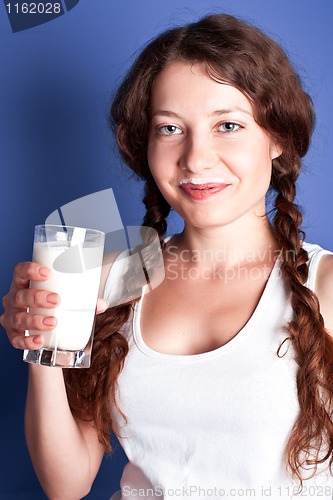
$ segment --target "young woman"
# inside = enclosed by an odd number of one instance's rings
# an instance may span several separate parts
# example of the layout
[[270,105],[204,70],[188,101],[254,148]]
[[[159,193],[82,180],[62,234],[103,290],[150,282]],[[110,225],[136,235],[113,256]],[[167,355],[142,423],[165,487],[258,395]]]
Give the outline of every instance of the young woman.
[[[115,430],[129,459],[121,482],[123,498],[213,497],[272,498],[332,498],[333,487],[332,464],[333,438],[332,410],[333,388],[333,284],[333,256],[328,251],[304,242],[301,213],[294,203],[296,181],[300,170],[300,161],[308,149],[314,118],[312,103],[281,47],[259,30],[231,16],[217,14],[203,18],[199,22],[165,32],[144,49],[121,86],[113,104],[111,118],[122,155],[130,168],[146,181],[144,225],[155,228],[161,237],[166,279],[148,294],[144,286],[140,300],[108,309],[98,316],[92,369],[65,371],[30,365],[26,418],[27,443],[38,476],[49,499],[79,499],[89,491],[105,451],[110,451],[109,432]],[[29,280],[46,280],[49,272],[34,263],[21,263],[16,267],[12,287],[4,301],[5,311],[1,318],[14,348],[41,348],[42,336],[24,337],[24,329],[51,330],[55,321],[50,312],[60,299],[55,294],[28,289]],[[176,210],[184,220],[184,229],[180,234],[164,239],[169,208]],[[116,285],[111,268],[104,281],[106,301]],[[26,313],[26,307],[50,307],[49,318]],[[270,221],[266,209],[267,193],[275,193],[275,207]]]

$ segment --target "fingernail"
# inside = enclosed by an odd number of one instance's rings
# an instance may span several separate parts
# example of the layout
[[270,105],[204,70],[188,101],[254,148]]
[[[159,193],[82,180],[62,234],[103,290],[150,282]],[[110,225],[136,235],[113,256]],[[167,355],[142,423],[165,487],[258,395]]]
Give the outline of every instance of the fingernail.
[[38,270],[39,274],[44,277],[47,277],[49,274],[49,269],[46,267],[40,267]]
[[53,317],[45,317],[44,319],[43,317],[42,323],[47,326],[55,326],[56,322],[56,319]]
[[33,341],[33,343],[38,344],[40,344],[42,340],[39,335],[35,335],[37,336],[34,336]]
[[52,294],[48,294],[46,298],[48,303],[54,304],[58,304],[58,295],[54,293],[50,293]]

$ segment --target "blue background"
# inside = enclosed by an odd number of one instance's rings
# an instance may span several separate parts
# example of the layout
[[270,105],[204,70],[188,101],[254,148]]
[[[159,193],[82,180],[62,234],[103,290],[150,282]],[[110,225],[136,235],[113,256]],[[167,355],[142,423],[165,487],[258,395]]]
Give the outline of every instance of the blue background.
[[[317,124],[310,152],[305,159],[298,200],[305,213],[304,226],[308,240],[333,250],[333,237],[331,219],[333,201],[331,196],[333,144],[332,136],[333,42],[333,7],[330,0],[315,2],[308,0],[239,0],[235,2],[224,0],[169,0],[163,3],[152,0],[81,0],[72,10],[46,24],[12,34],[4,3],[0,3],[0,209],[1,225],[0,266],[0,297],[8,291],[14,266],[18,261],[31,259],[33,228],[58,207],[87,194],[113,187],[124,225],[140,225],[143,216],[141,184],[137,183],[120,163],[107,122],[108,111],[112,96],[135,52],[149,39],[169,26],[194,20],[209,12],[226,12],[238,15],[260,26],[284,46],[300,73],[306,88],[313,98],[317,111]],[[23,428],[23,419],[28,368],[22,361],[22,352],[12,349],[3,330],[0,339],[0,382],[1,386],[0,437],[0,500],[21,499],[46,499],[35,476],[25,444]],[[88,499],[107,500],[117,488],[125,458],[119,450],[112,459],[105,459]],[[178,219],[172,215],[169,233],[180,228]]]

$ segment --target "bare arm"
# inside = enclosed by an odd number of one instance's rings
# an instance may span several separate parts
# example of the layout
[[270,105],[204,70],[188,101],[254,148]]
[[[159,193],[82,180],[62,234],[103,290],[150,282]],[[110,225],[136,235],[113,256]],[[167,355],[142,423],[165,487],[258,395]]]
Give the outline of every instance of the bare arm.
[[326,329],[333,335],[333,255],[327,255],[323,256],[319,263],[315,286],[315,291],[319,300],[320,306],[320,311],[323,317],[325,324]]
[[[78,500],[88,493],[100,466],[104,451],[103,447],[98,441],[96,431],[91,424],[75,420],[69,408],[62,371],[60,368],[30,365],[25,424],[27,443],[34,467],[46,495],[52,500]],[[51,310],[60,302],[60,297],[47,291],[28,289],[30,280],[46,280],[48,275],[47,269],[40,273],[40,266],[35,263],[21,263],[16,266],[11,287],[3,302],[5,311],[1,318],[2,325],[6,328],[9,339],[13,346],[20,349],[37,349],[43,346],[43,336],[25,337],[24,333],[26,329],[48,331],[53,329],[56,322]],[[27,313],[27,307],[50,308],[50,316]]]
[[26,440],[36,473],[45,492],[50,500],[77,500],[88,494],[99,469],[104,451],[103,446],[98,441],[96,431],[90,423],[76,421],[73,417],[69,407],[62,373],[62,369],[31,365],[29,369],[29,380],[25,420]]

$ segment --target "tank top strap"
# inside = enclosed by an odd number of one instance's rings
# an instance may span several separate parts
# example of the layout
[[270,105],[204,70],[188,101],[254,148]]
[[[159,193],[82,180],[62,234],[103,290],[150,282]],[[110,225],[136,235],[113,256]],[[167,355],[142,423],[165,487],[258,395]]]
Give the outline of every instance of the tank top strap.
[[313,291],[314,291],[316,277],[319,263],[323,255],[333,254],[332,252],[323,248],[316,244],[312,244],[304,242],[303,247],[308,253],[308,265],[309,269],[308,278],[305,284],[306,287]]

